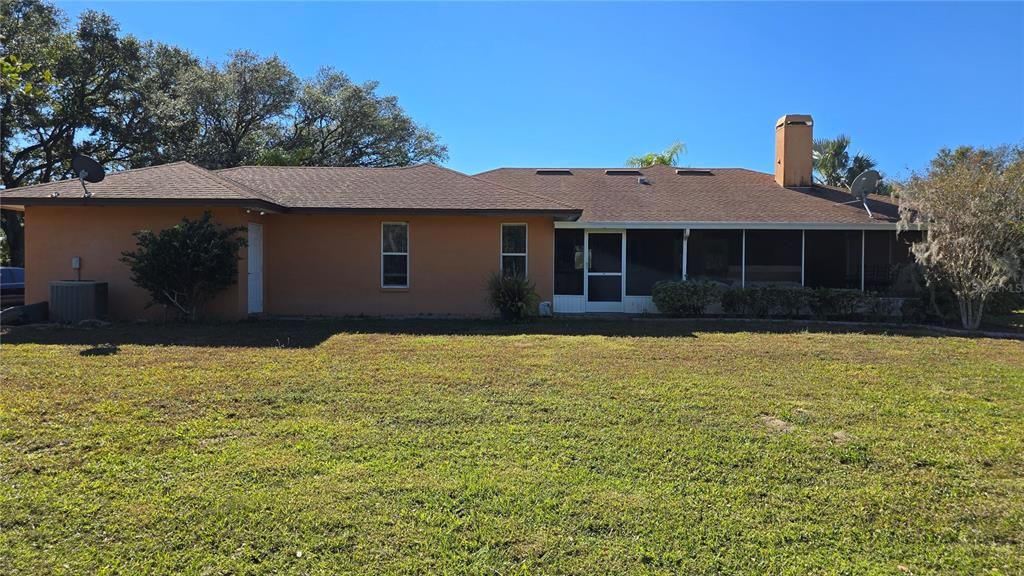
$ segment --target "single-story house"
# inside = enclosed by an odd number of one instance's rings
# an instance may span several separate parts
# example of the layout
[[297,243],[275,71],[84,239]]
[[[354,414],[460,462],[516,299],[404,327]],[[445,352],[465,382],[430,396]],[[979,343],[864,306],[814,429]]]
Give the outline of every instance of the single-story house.
[[[128,320],[154,314],[145,292],[133,285],[121,253],[134,247],[133,231],[157,230],[209,210],[220,225],[246,227],[249,247],[242,252],[237,286],[218,296],[208,313],[233,320],[251,315],[487,315],[485,280],[495,271],[526,274],[556,313],[617,312],[657,312],[651,300],[652,284],[663,279],[706,279],[739,286],[769,283],[885,291],[892,283],[894,267],[910,261],[907,235],[896,236],[897,207],[888,197],[870,197],[871,215],[846,192],[812,183],[812,118],[790,114],[777,121],[775,174],[735,168],[502,168],[471,176],[431,164],[394,168],[249,166],[211,171],[183,162],[113,173],[90,187],[91,197],[85,198],[78,181],[66,180],[0,192],[2,207],[25,210],[26,303],[47,300],[50,281],[80,278],[108,282],[110,316]],[[70,263],[74,257],[81,267],[73,273]]]

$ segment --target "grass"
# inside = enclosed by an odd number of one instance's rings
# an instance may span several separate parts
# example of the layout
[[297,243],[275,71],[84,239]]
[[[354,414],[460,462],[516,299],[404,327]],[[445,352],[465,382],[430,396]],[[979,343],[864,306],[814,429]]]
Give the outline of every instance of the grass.
[[710,326],[670,322],[546,322],[510,328],[494,323],[351,322],[267,322],[201,327],[116,327],[91,330],[22,328],[3,332],[0,396],[0,573],[113,574],[385,573],[516,574],[728,573],[759,574],[1024,574],[1024,349],[1019,341],[852,333],[700,331]]

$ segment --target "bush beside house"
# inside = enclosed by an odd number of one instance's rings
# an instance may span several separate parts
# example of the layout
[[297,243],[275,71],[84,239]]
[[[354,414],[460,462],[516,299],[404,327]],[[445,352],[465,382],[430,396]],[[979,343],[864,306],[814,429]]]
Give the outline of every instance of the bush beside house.
[[487,285],[488,300],[493,309],[497,311],[503,320],[522,320],[536,313],[539,301],[539,297],[532,282],[519,275],[506,275],[495,271],[488,280]]
[[724,316],[763,318],[809,318],[825,320],[920,321],[925,317],[923,302],[918,298],[896,298],[878,294],[866,294],[856,290],[775,286],[729,287],[701,281],[663,281],[655,285],[652,297],[661,314],[678,317],[706,315],[717,307]]
[[237,251],[247,245],[246,238],[236,236],[246,230],[239,227],[224,227],[213,222],[211,213],[207,211],[197,221],[184,217],[179,224],[157,232],[142,230],[135,233],[137,244],[136,250],[122,253],[121,261],[130,267],[132,281],[149,293],[153,304],[164,306],[179,313],[183,319],[194,321],[199,319],[206,305],[220,292],[236,282],[239,256]]
[[704,314],[706,308],[718,298],[718,290],[715,284],[708,282],[687,282],[659,281],[652,287],[652,300],[662,313],[671,316],[692,316]]

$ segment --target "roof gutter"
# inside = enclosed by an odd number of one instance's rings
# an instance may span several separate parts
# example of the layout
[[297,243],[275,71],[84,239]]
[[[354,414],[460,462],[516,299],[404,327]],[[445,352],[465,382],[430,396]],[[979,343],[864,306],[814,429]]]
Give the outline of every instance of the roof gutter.
[[24,210],[24,206],[65,206],[69,207],[92,206],[187,206],[238,207],[264,211],[269,213],[290,214],[328,214],[397,215],[404,214],[502,216],[515,215],[538,216],[550,216],[559,221],[574,221],[582,215],[582,210],[562,209],[443,209],[407,208],[287,207],[265,201],[254,199],[207,199],[101,198],[66,197],[50,198],[28,197],[0,197],[4,209]]
[[422,208],[361,208],[339,207],[335,208],[321,207],[295,207],[284,210],[290,214],[360,214],[371,215],[375,214],[390,215],[410,214],[435,215],[465,215],[488,216],[522,215],[551,216],[573,220],[577,219],[582,215],[582,210],[548,209],[494,209],[490,208],[478,209],[444,209]]
[[[650,221],[608,221],[602,222],[578,221],[570,222],[556,222],[554,227],[564,229],[749,229],[792,230],[897,230],[897,222],[892,221],[865,223],[790,222],[696,222],[664,221],[660,222]],[[926,230],[926,226],[919,224],[915,224],[909,227],[914,230]]]
[[5,209],[23,209],[27,206],[65,206],[69,207],[96,206],[197,206],[220,207],[238,207],[254,209],[272,213],[279,213],[287,211],[284,207],[267,201],[255,199],[174,199],[134,198],[61,197],[51,198],[2,196],[0,200],[0,205]]

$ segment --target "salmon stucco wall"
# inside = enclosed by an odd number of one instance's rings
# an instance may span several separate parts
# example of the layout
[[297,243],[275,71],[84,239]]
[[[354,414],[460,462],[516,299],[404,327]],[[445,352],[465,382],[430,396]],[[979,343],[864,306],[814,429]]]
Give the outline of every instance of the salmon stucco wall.
[[[216,208],[212,210],[215,222],[225,226],[244,226],[249,222],[263,223],[263,312],[272,315],[351,315],[396,316],[429,315],[479,316],[493,314],[486,303],[486,279],[500,267],[501,223],[527,223],[528,274],[542,300],[551,300],[553,291],[553,223],[551,217],[435,216],[383,216],[328,214],[272,214],[263,216],[236,208]],[[115,320],[162,319],[167,314],[161,307],[146,307],[150,296],[131,282],[129,268],[119,260],[122,252],[135,248],[134,232],[141,229],[159,230],[173,225],[185,217],[198,218],[204,210],[200,207],[27,206],[26,210],[26,302],[48,301],[50,280],[76,279],[70,263],[74,256],[81,257],[81,279],[109,282],[110,317]],[[409,288],[381,288],[381,222],[407,222],[409,226]],[[207,316],[216,319],[239,319],[247,316],[248,298],[247,249],[239,252],[238,283],[221,293],[208,307]]]
[[[144,229],[158,230],[173,226],[184,217],[199,218],[205,209],[198,207],[28,206],[25,211],[26,304],[49,300],[49,281],[78,279],[70,264],[75,256],[81,258],[81,279],[108,282],[109,316],[114,320],[159,319],[174,316],[158,306],[145,307],[150,301],[149,294],[133,284],[128,266],[120,261],[121,253],[136,248],[133,232]],[[245,317],[247,312],[246,249],[240,251],[238,283],[219,294],[207,309],[207,317],[215,319],[237,319]],[[260,217],[237,208],[213,208],[213,220],[222,226],[244,226],[247,221],[262,221]]]
[[[267,215],[264,230],[264,310],[271,315],[438,315],[479,316],[493,314],[487,305],[485,285],[488,276],[499,269],[501,223],[527,223],[528,274],[542,300],[551,300],[553,291],[553,251],[554,225],[551,217],[431,216],[376,216],[325,214]],[[409,226],[409,289],[381,288],[381,226],[383,222],[407,222]]]

